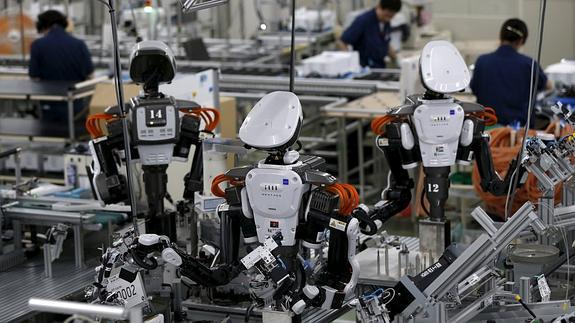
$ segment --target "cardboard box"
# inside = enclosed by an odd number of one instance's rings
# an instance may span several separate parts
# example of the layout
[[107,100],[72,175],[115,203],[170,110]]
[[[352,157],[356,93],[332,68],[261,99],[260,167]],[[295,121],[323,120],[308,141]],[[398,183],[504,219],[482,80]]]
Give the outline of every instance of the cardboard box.
[[[103,113],[108,107],[117,105],[117,101],[115,87],[112,82],[103,82],[96,85],[95,92],[92,97],[89,108],[89,115],[94,114]],[[140,86],[133,84],[124,84],[124,93],[125,101],[128,102],[133,97],[139,95],[140,91]]]

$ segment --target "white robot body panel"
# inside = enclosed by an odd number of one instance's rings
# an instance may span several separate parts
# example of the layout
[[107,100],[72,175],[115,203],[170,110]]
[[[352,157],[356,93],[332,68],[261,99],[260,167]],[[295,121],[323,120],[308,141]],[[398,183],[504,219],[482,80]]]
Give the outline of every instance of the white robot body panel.
[[175,143],[178,139],[177,137],[178,129],[178,112],[175,107],[171,106],[148,106],[140,107],[135,110],[136,116],[135,120],[136,124],[136,131],[137,139],[141,144],[137,146],[140,158],[140,162],[144,165],[158,165],[169,164],[172,160]]
[[424,167],[441,167],[450,166],[455,164],[460,137],[464,120],[464,112],[461,106],[455,103],[450,103],[430,104],[424,103],[416,109],[413,117],[422,157]]
[[299,175],[295,172],[289,169],[261,168],[257,168],[250,171],[246,178],[246,188],[249,201],[252,209],[259,242],[263,243],[268,238],[274,235],[276,232],[281,231],[283,238],[282,245],[287,246],[292,246],[296,244],[295,234],[299,221],[299,213],[303,195],[309,188],[310,184],[303,184]]
[[295,142],[295,139],[299,136],[300,126],[303,120],[303,115],[301,103],[296,95],[290,92],[277,91],[268,94],[261,99],[253,108],[244,121],[239,131],[239,138],[246,144],[255,148],[262,149],[274,149]]

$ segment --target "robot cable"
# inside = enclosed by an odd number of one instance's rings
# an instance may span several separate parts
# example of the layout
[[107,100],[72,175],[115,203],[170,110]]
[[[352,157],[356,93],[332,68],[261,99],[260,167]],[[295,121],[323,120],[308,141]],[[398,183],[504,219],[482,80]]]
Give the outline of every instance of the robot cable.
[[96,0],[102,3],[108,8],[112,30],[112,37],[114,48],[113,56],[114,60],[114,82],[116,91],[116,95],[119,111],[119,117],[122,121],[123,138],[126,163],[126,169],[127,187],[129,194],[129,199],[133,221],[134,232],[138,233],[139,231],[137,223],[137,207],[136,196],[133,188],[132,163],[129,134],[128,125],[128,121],[125,117],[126,114],[123,84],[119,45],[117,27],[116,11],[114,7],[114,0],[108,0],[108,2],[103,0]]
[[[535,66],[535,60],[532,60],[531,65],[530,90],[529,95],[528,111],[527,120],[525,126],[525,131],[520,151],[516,158],[518,161],[516,168],[521,167],[521,161],[527,145],[527,139],[530,127],[530,125],[535,103],[535,97],[537,93],[539,78],[539,68]],[[537,44],[537,60],[538,64],[541,60],[542,46],[547,0],[541,0]],[[519,180],[517,177],[512,180],[511,189],[507,197],[512,203],[515,196],[515,189],[517,186]],[[509,205],[509,202],[505,203]]]
[[293,93],[296,93],[294,92],[295,86],[295,50],[295,20],[296,4],[296,0],[291,0],[291,13],[292,17],[291,26],[291,41],[290,64],[290,76],[289,91]]

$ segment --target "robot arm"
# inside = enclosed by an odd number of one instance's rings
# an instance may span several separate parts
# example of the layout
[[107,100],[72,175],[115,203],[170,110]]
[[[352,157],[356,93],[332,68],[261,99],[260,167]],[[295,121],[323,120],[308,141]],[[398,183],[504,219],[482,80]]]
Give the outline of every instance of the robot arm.
[[[475,116],[471,115],[465,119],[460,140],[457,159],[461,162],[468,163],[474,158],[475,159],[481,180],[480,184],[483,191],[488,192],[496,196],[502,196],[507,194],[509,187],[512,183],[513,170],[517,168],[517,160],[513,160],[504,179],[499,176],[495,169],[489,143],[490,139],[489,135],[484,132],[485,128],[485,124],[483,120]],[[524,170],[521,166],[517,171],[516,178],[522,178]]]
[[415,186],[406,169],[417,165],[418,157],[417,145],[416,147],[413,135],[407,124],[399,122],[392,122],[387,125],[385,136],[383,134],[377,137],[377,145],[383,151],[390,169],[390,172],[388,188],[382,194],[383,200],[376,204],[373,210],[366,212],[362,209],[356,209],[353,215],[361,221],[360,225],[362,233],[369,235],[376,234],[385,222],[408,207],[412,198],[411,190]]
[[121,164],[116,152],[124,149],[121,125],[119,120],[108,122],[108,129],[109,135],[105,137],[101,137],[90,141],[89,146],[93,160],[92,173],[93,171],[92,185],[98,199],[106,204],[118,203],[124,201],[128,198],[126,179],[124,175],[120,174],[118,166]]
[[[359,264],[355,257],[357,239],[359,235],[359,220],[354,217],[354,212],[350,215],[334,211],[343,209],[340,200],[341,194],[335,194],[329,189],[320,188],[313,191],[310,197],[304,233],[304,246],[313,249],[321,249],[324,231],[329,229],[329,248],[325,270],[318,273],[314,284],[308,283],[303,289],[299,301],[294,303],[292,310],[298,315],[309,305],[326,309],[339,309],[355,289],[359,276]],[[362,210],[365,206],[359,206]]]
[[[180,138],[174,149],[174,156],[186,159],[190,152],[191,147],[194,146],[194,155],[191,167],[189,173],[185,175],[184,180],[185,188],[183,197],[187,200],[193,200],[194,192],[201,191],[202,187],[202,181],[203,165],[202,160],[203,156],[202,151],[202,142],[200,138],[200,117],[190,113],[186,113],[181,119],[180,134]],[[178,105],[180,106],[180,111],[184,110],[189,112],[189,109],[197,109],[201,108],[197,104],[190,102],[178,101]]]

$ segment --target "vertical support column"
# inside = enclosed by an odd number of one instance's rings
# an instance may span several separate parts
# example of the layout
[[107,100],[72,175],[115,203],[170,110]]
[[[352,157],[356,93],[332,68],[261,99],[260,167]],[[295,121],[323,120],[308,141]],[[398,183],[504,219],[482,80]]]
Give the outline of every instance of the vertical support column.
[[77,268],[83,268],[84,257],[83,240],[82,225],[82,221],[81,223],[73,226],[74,237],[75,253],[75,264]]
[[75,133],[74,112],[74,95],[72,91],[68,91],[67,101],[68,107],[68,119],[69,135],[69,139],[72,141],[76,140],[75,139]]
[[[539,199],[539,204],[537,210],[538,215],[544,224],[551,226],[554,224],[554,190],[548,190],[542,194],[542,195]],[[549,245],[551,241],[549,237],[539,236],[539,243]]]
[[21,163],[21,152],[20,148],[16,148],[19,150],[15,153],[14,157],[15,167],[15,184],[17,185],[21,184],[22,180]]
[[341,117],[337,119],[338,129],[338,141],[337,145],[338,157],[338,161],[339,167],[338,176],[344,183],[348,183],[348,174],[347,151],[347,140],[346,121],[345,117]]
[[51,256],[50,247],[49,243],[46,243],[42,246],[43,250],[45,277],[48,278],[52,278],[53,276],[52,265],[52,261]]
[[22,226],[20,221],[18,220],[13,220],[12,222],[14,233],[14,241],[15,251],[19,252],[22,251]]
[[575,205],[575,179],[572,178],[567,181],[563,183],[562,192],[562,202],[563,206],[571,206]]
[[357,136],[358,154],[358,160],[359,182],[359,193],[362,201],[365,199],[365,163],[363,141],[363,122],[360,120],[358,120]]
[[531,303],[530,284],[530,278],[528,277],[521,277],[519,283],[519,294],[525,303]]

